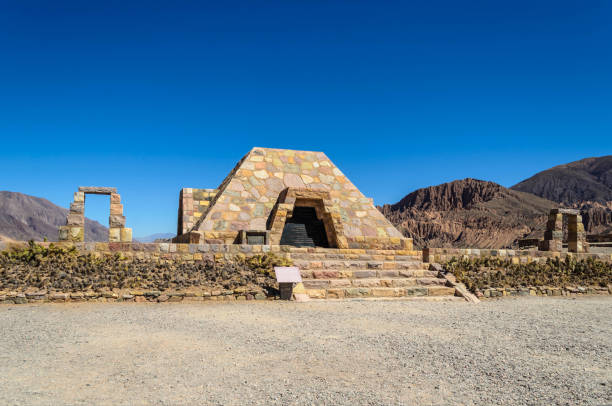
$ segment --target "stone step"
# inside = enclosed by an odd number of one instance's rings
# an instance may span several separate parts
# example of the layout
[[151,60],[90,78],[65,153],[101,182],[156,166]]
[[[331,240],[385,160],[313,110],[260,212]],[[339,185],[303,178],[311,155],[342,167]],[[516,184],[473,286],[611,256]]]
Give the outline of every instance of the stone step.
[[288,256],[293,260],[351,260],[374,261],[383,261],[387,260],[392,261],[422,261],[422,255],[404,255],[382,254],[354,254],[332,253],[290,253]]
[[306,294],[311,298],[316,299],[334,299],[379,297],[384,298],[426,297],[454,297],[455,293],[455,288],[443,286],[416,286],[414,287],[352,287],[320,289],[305,289]]
[[358,260],[348,260],[344,261],[338,260],[292,260],[293,265],[301,269],[340,269],[344,270],[351,269],[423,269],[425,267],[422,261],[380,261]]
[[303,279],[303,285],[305,289],[320,289],[337,288],[360,287],[384,287],[388,288],[395,287],[410,287],[423,286],[427,287],[432,286],[446,286],[446,279],[442,278],[420,277],[422,278],[394,278],[390,279],[386,278],[340,279]]
[[425,269],[393,269],[385,270],[363,269],[347,270],[325,269],[310,270],[300,269],[300,273],[303,279],[352,279],[375,278],[404,278],[427,277],[437,277],[437,272]]
[[447,296],[411,296],[389,297],[370,297],[342,298],[312,299],[315,301],[332,301],[336,300],[343,301],[400,301],[423,302],[465,302],[465,299],[463,297],[455,296]]
[[292,253],[290,254],[299,253],[343,254],[360,254],[383,255],[395,255],[422,256],[422,251],[416,250],[395,250],[373,249],[340,249],[336,248],[308,247],[275,246],[274,246],[271,246],[271,252]]

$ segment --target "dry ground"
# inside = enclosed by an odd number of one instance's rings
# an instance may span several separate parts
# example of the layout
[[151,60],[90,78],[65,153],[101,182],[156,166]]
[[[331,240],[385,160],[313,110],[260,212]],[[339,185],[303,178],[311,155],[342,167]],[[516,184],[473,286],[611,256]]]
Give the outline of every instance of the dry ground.
[[612,404],[612,297],[585,298],[525,298],[491,301],[476,305],[461,302],[437,303],[402,301],[322,302],[302,303],[259,302],[216,304],[60,304],[0,306],[0,405],[95,405],[288,404],[452,404],[507,405],[540,404]]

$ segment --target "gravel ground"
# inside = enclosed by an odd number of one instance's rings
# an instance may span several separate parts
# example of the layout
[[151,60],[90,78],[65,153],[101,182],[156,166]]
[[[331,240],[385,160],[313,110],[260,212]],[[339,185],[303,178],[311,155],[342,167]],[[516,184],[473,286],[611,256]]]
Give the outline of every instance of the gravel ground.
[[0,405],[78,405],[305,404],[392,404],[567,405],[612,403],[612,297],[582,298],[523,298],[484,302],[478,305],[459,302],[370,301],[352,302],[180,304],[60,304],[0,306]]

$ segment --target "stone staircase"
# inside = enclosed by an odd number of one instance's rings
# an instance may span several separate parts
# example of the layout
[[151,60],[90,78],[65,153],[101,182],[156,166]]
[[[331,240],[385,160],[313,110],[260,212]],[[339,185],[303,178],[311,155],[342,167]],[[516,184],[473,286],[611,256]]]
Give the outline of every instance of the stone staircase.
[[[423,300],[465,300],[455,295],[455,288],[447,285],[447,280],[443,277],[438,277],[438,272],[429,270],[429,264],[422,262],[422,255],[420,251],[379,250],[307,248],[292,248],[286,256],[292,260],[294,266],[300,267],[304,292],[312,299],[376,298],[419,298]],[[301,287],[297,286],[295,292],[298,293]]]

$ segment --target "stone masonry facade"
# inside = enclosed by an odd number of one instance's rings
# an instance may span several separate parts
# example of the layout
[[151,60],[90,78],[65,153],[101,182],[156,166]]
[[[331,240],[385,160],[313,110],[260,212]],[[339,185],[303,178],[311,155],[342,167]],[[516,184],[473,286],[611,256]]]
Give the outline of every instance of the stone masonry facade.
[[212,199],[214,198],[218,191],[217,189],[207,189],[185,188],[180,191],[178,221],[177,235],[181,235],[189,232],[200,218],[207,210]]
[[294,207],[313,207],[316,211],[318,219],[324,223],[327,236],[332,248],[412,249],[412,241],[404,237],[379,211],[374,205],[372,199],[365,197],[329,159],[323,152],[287,150],[255,147],[243,157],[217,189],[182,189],[180,198],[177,242],[221,244],[231,244],[240,241],[239,235],[246,230],[256,232],[267,232],[272,243],[278,244],[286,219],[291,218]]

